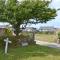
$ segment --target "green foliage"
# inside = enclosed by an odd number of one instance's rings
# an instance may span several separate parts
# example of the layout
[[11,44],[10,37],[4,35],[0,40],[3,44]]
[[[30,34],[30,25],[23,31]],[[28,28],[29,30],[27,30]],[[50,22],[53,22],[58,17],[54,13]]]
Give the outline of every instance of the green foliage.
[[58,32],[58,39],[60,39],[60,32]]
[[0,39],[0,47],[4,47],[4,38],[6,37],[1,36]]
[[52,31],[47,31],[43,32],[44,31],[40,32],[37,33],[41,34],[54,34],[56,32]]
[[[39,22],[44,23],[42,22],[46,22],[52,19],[56,16],[56,10],[49,7],[50,2],[46,1],[42,0],[44,1],[38,0],[34,1],[36,0],[24,0],[21,2],[16,1],[18,0],[8,0],[5,5],[4,1],[3,3],[3,0],[1,0],[0,3],[0,13],[1,11],[0,17],[0,21],[6,21],[11,23],[15,29],[16,33],[16,35],[18,35],[20,31],[20,25],[24,23],[28,24],[27,23],[31,20],[28,19],[34,19]],[[3,7],[3,8],[2,9],[2,7]]]
[[5,46],[4,39],[6,39],[8,37],[11,42],[12,40],[12,43],[8,45],[11,47],[16,47],[20,46],[21,42],[26,42],[30,45],[31,44],[35,44],[34,40],[33,39],[31,34],[29,33],[30,34],[24,33],[20,34],[20,36],[15,36],[9,35],[9,33],[8,31],[8,35],[4,36],[1,36],[0,39],[0,47],[4,47]]
[[[18,39],[14,36],[9,36],[9,38],[8,36],[9,40],[13,43],[9,44],[9,47],[18,47],[19,46],[18,41]],[[4,39],[8,38],[5,36],[6,37],[2,36],[0,38],[0,47],[3,47],[4,49],[5,44]]]
[[[0,21],[5,22],[3,21],[11,23],[13,26],[15,30],[16,35],[17,37],[20,32],[21,32],[20,29],[20,25],[24,23],[27,24],[30,20],[28,19],[34,19],[38,22],[42,22],[40,23],[46,22],[54,18],[55,16],[56,18],[56,10],[49,7],[50,2],[46,1],[36,0],[37,1],[31,0],[25,0],[21,2],[19,2],[16,0],[8,0],[5,4],[5,1],[4,0],[0,0]],[[7,36],[8,36],[11,41],[13,41],[13,43],[11,45],[15,46],[18,45],[18,38],[10,35],[13,35],[9,32],[11,31],[6,29],[5,32]],[[29,40],[30,42],[30,37],[28,36],[23,35],[22,37],[21,35],[22,39],[20,40],[26,39],[24,40]],[[4,37],[3,36],[0,40],[1,41],[3,41]],[[32,41],[32,40],[31,39],[31,41]],[[2,43],[1,42],[1,44],[2,44]]]
[[12,43],[8,46],[12,47],[16,47],[20,46],[19,41],[16,36],[10,36],[8,37],[11,42],[12,40]]
[[24,42],[24,41],[29,43],[27,44],[35,44],[34,40],[33,39],[32,34],[30,33],[26,34],[28,33],[22,33],[20,36],[19,40],[20,42]]
[[13,34],[12,30],[9,29],[11,28],[6,28],[5,31],[5,35],[6,37],[11,36],[12,36],[12,32]]
[[25,20],[27,16],[27,19],[32,19],[30,18],[35,19],[37,20],[35,21],[45,22],[49,20],[54,18],[56,15],[56,10],[54,9],[49,8],[49,3],[51,2],[48,2],[36,0],[37,1],[24,1],[22,2],[20,8],[21,6],[21,11],[22,9],[21,14],[22,12],[23,10],[24,15],[22,17],[24,18],[25,16]]

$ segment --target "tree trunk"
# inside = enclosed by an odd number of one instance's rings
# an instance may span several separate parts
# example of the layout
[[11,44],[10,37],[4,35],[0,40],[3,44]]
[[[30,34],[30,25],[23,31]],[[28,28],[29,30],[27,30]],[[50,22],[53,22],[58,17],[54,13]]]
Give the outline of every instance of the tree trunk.
[[15,25],[14,26],[15,31],[14,32],[18,38],[20,31],[21,33],[20,29],[20,25],[17,24]]

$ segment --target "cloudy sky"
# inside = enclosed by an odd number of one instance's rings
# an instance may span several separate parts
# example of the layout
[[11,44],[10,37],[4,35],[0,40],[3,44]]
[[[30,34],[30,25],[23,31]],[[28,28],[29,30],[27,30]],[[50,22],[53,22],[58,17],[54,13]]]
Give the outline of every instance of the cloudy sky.
[[[28,26],[38,27],[39,28],[41,26],[52,26],[60,28],[60,11],[57,12],[57,17],[54,19],[50,21],[49,20],[46,24],[42,24],[32,25],[34,24]],[[60,0],[52,0],[52,4],[51,2],[50,7],[57,9],[60,8]]]

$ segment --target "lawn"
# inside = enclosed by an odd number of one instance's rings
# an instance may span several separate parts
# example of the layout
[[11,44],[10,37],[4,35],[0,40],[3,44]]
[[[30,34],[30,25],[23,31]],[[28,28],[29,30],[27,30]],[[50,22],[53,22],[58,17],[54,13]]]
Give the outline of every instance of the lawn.
[[9,48],[9,52],[6,56],[4,53],[4,51],[1,47],[0,50],[0,60],[60,60],[60,49],[55,49],[47,47],[36,45],[29,45],[31,46],[23,47],[13,48]]
[[50,42],[57,42],[58,37],[57,34],[43,34],[37,33],[39,34],[35,34],[35,40],[45,41]]

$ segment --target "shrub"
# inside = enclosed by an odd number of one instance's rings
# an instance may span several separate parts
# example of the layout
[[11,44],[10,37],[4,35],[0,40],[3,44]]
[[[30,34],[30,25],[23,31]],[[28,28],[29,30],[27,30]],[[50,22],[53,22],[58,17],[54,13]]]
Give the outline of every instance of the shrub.
[[60,39],[60,32],[58,32],[58,39]]
[[9,45],[12,47],[18,47],[19,45],[19,41],[16,36],[11,36],[10,35],[9,40],[13,42]]
[[4,37],[2,36],[0,36],[0,47],[4,47]]
[[14,35],[11,33],[13,33],[11,29],[10,28],[6,28],[4,31],[4,33],[6,37]]
[[[9,38],[8,36],[9,40],[13,43],[9,44],[9,47],[15,47],[19,46],[17,38],[14,36],[9,36]],[[0,39],[0,47],[4,47],[5,45],[4,39],[8,38],[7,37],[1,36]]]
[[[20,34],[20,36],[16,37],[18,36],[8,36],[8,37],[11,42],[12,40],[12,43],[8,45],[11,47],[16,47],[20,46],[20,43],[23,42],[28,42],[28,44],[34,44],[32,43],[36,44],[35,43],[33,39],[32,34],[28,33],[30,34],[25,33],[27,34],[22,33],[24,34]],[[4,47],[5,45],[4,39],[8,38],[7,37],[7,36],[1,36],[0,39],[0,47]]]
[[24,34],[21,34],[20,37],[20,44],[22,41],[25,42],[23,41],[28,42],[28,44],[32,44],[35,43],[33,39],[33,37],[31,33],[27,34],[28,33]]

